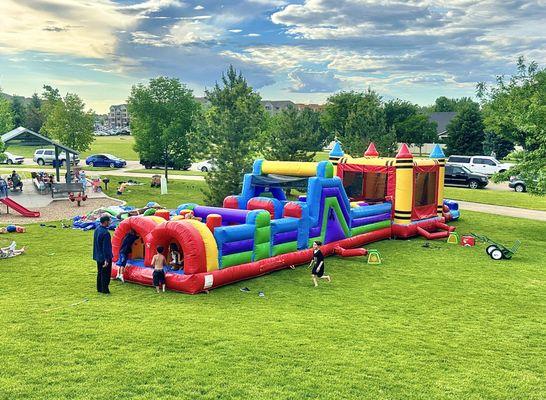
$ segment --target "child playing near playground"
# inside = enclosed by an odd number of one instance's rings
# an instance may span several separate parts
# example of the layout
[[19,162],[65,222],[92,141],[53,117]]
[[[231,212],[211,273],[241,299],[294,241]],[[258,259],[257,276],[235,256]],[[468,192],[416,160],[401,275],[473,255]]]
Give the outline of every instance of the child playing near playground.
[[324,275],[324,256],[321,251],[319,247],[323,244],[319,241],[314,241],[313,246],[313,258],[309,266],[312,267],[312,279],[315,287],[318,287],[318,283],[317,278],[325,279],[329,282],[331,282],[331,277],[328,275]]
[[121,280],[122,284],[124,281],[124,275],[125,269],[130,252],[131,254],[133,244],[138,238],[135,231],[132,228],[125,237],[122,242],[119,253],[119,258],[116,264],[119,266],[117,279]]
[[173,270],[177,271],[178,270],[183,270],[183,260],[176,244],[175,243],[171,243],[169,247],[171,260],[169,264],[171,265]]
[[22,249],[17,250],[16,247],[16,242],[14,241],[9,245],[11,246],[0,248],[0,258],[7,258],[17,256],[24,253],[25,251],[25,247],[20,248]]
[[152,264],[154,269],[153,274],[153,284],[157,291],[157,293],[160,293],[160,285],[164,293],[165,291],[165,274],[163,268],[166,264],[166,259],[163,254],[164,248],[161,246],[157,246],[157,254],[154,255],[152,259]]

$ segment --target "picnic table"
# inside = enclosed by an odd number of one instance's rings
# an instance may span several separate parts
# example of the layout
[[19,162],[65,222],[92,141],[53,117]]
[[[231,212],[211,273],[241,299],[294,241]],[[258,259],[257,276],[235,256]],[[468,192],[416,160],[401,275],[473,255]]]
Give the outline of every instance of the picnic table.
[[80,183],[53,183],[52,185],[52,189],[51,193],[53,198],[55,198],[57,194],[58,195],[62,195],[75,192],[81,192],[82,190],[82,184]]

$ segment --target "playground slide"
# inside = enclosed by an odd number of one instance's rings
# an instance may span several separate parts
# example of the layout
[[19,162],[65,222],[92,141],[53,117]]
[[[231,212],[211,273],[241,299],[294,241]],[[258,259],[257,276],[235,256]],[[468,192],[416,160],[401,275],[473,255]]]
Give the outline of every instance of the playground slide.
[[34,211],[29,210],[20,204],[9,198],[2,198],[0,201],[20,214],[26,217],[38,217],[40,216],[40,212]]

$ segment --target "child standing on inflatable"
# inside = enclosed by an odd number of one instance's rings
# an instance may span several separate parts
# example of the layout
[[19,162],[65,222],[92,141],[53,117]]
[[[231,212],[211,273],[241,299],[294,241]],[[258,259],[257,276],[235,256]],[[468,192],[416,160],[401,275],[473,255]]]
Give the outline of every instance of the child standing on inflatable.
[[153,274],[153,284],[157,291],[157,293],[160,293],[160,285],[164,293],[165,291],[165,274],[163,269],[166,264],[166,257],[162,254],[165,249],[161,246],[157,246],[157,254],[154,255],[152,259],[152,264],[154,269]]
[[131,253],[133,244],[138,238],[135,231],[131,229],[124,239],[123,239],[119,253],[119,258],[116,264],[119,266],[118,274],[117,279],[121,280],[121,282],[124,282],[124,278],[123,276],[125,271],[125,267],[130,253]]
[[319,247],[323,244],[319,241],[315,241],[313,244],[313,258],[309,266],[312,267],[312,279],[315,287],[318,287],[318,283],[317,278],[326,279],[331,283],[331,277],[328,275],[324,275],[324,256],[321,251]]

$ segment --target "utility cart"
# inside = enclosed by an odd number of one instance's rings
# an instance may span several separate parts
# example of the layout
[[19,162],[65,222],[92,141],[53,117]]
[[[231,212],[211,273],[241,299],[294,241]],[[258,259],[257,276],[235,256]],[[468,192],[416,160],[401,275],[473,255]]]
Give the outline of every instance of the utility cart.
[[490,244],[486,248],[486,252],[492,259],[496,260],[507,259],[511,259],[512,257],[518,250],[521,245],[521,241],[517,240],[514,243],[511,248],[509,248],[491,239],[484,235],[480,235],[472,233],[470,234],[478,240]]

